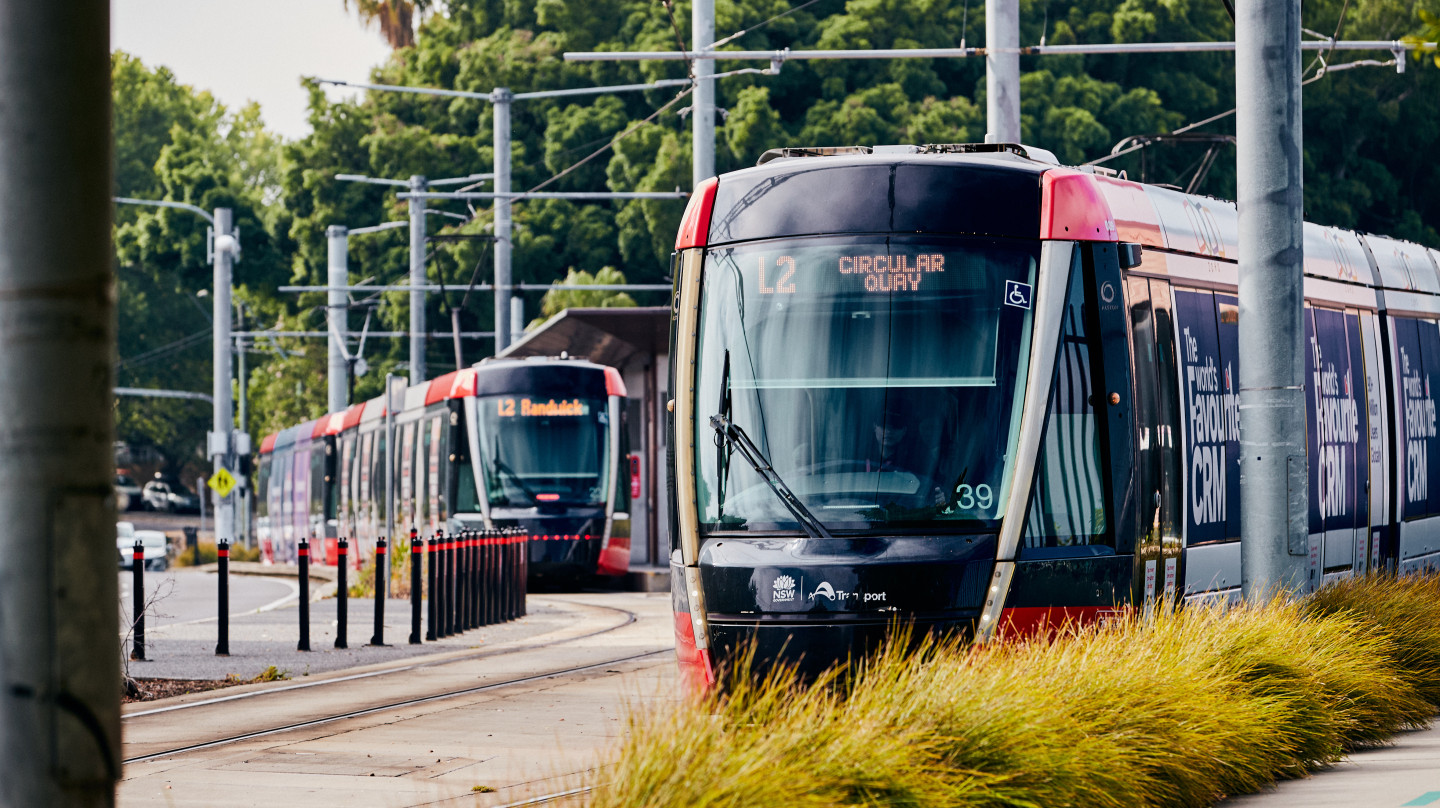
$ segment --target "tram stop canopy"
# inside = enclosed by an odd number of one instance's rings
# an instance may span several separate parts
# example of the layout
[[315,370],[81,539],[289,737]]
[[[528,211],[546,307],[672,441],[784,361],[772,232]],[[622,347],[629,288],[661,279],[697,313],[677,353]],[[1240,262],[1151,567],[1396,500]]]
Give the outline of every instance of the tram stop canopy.
[[[666,487],[664,477],[665,403],[668,399],[668,347],[671,309],[667,306],[620,308],[569,308],[557,314],[500,353],[497,358],[570,355],[619,369],[628,391],[627,418],[630,438],[632,475],[638,475],[638,484],[633,477],[620,482],[632,485],[633,498],[631,567],[650,580],[631,582],[647,589],[654,587],[668,591],[668,521],[658,518],[665,505]],[[655,574],[646,576],[645,568],[655,568]]]

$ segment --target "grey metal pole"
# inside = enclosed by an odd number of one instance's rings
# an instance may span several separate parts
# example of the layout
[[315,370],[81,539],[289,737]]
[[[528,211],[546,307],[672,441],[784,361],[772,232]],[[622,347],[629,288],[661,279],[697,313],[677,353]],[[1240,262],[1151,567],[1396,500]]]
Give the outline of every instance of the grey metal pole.
[[[215,473],[229,467],[234,450],[232,434],[234,430],[231,357],[231,290],[233,250],[233,211],[229,208],[216,208],[214,212],[213,303],[213,419],[210,452]],[[229,496],[221,497],[217,492],[215,499],[215,537],[230,539],[234,537],[234,498]]]
[[996,53],[993,49],[1015,49],[1019,47],[1019,17],[1018,0],[986,0],[986,48],[987,142],[1020,143],[1020,74],[1018,53],[1011,51]]
[[[411,384],[417,384],[426,379],[425,356],[426,341],[425,292],[412,289],[426,282],[425,254],[426,244],[425,200],[412,197],[409,201],[410,231],[410,280],[412,287],[410,294],[410,324],[409,379]],[[426,178],[415,174],[409,178],[410,189],[415,192],[423,192],[426,188]]]
[[1242,588],[1247,600],[1263,599],[1278,590],[1298,591],[1304,584],[1308,546],[1308,506],[1302,314],[1302,136],[1300,20],[1300,0],[1255,0],[1236,5],[1237,184],[1239,219],[1239,340],[1249,347],[1240,366],[1240,400]]
[[110,806],[120,771],[118,588],[114,551],[112,368],[115,346],[111,229],[109,2],[78,0],[65,3],[0,2],[0,213],[0,380],[0,525],[0,703],[0,805]]
[[[238,336],[235,339],[237,371],[236,387],[238,392],[238,431],[248,432],[248,398],[247,338]],[[246,476],[237,474],[238,485],[235,492],[238,514],[236,535],[226,538],[232,545],[239,544],[249,547],[251,530],[250,483]],[[236,303],[236,329],[242,333],[245,329],[243,313],[243,303]],[[197,492],[197,499],[203,499],[203,489]]]
[[[494,200],[494,308],[495,354],[500,353],[509,343],[509,303],[511,281],[511,199],[502,197]],[[514,96],[508,88],[495,88],[491,97],[493,112],[494,188],[496,193],[507,194],[511,192],[511,104]]]
[[328,254],[327,259],[328,307],[327,311],[328,349],[328,387],[327,406],[330,413],[338,412],[348,405],[347,366],[343,341],[347,335],[348,321],[347,296],[340,288],[348,284],[348,229],[342,225],[332,225],[326,229]]
[[519,341],[523,338],[525,326],[524,307],[524,299],[520,296],[516,295],[511,297],[510,301],[511,335],[511,344]]
[[[701,182],[715,175],[715,81],[709,78],[715,71],[715,61],[702,59],[691,62],[696,80],[692,109],[692,188],[698,187]],[[713,45],[715,26],[714,0],[694,0],[692,8],[692,30],[693,50],[701,51]]]
[[[395,413],[399,409],[394,381],[398,378],[393,374],[387,374],[386,379],[385,412],[386,450],[384,454],[385,468],[384,488],[385,492],[385,512],[386,536],[393,536],[396,523],[395,508],[395,484],[397,451],[396,446]],[[388,559],[377,558],[375,574],[375,588],[377,600],[388,597],[389,589]],[[403,399],[403,392],[398,398]]]

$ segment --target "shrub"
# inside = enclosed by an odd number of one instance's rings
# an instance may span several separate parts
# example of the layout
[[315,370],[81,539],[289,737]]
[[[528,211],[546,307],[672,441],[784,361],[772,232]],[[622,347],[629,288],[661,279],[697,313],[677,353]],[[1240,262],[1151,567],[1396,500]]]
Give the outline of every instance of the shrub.
[[957,639],[911,642],[901,631],[880,654],[809,684],[782,669],[757,678],[743,658],[722,690],[652,712],[631,711],[627,733],[591,803],[595,806],[893,805],[1018,806],[1208,806],[1224,795],[1253,791],[1277,778],[1294,777],[1433,717],[1440,688],[1440,583],[1435,580],[1364,579],[1349,582],[1299,602],[1274,601],[1226,610],[1198,607],[1100,626],[1067,629],[1054,638],[971,646]]

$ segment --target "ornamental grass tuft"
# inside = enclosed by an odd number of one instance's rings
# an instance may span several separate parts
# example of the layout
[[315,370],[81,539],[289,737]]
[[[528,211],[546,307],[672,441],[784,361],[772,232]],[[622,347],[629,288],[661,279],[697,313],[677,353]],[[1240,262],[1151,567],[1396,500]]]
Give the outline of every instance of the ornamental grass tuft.
[[1396,731],[1426,725],[1440,703],[1440,578],[1352,579],[1297,602],[1278,599],[1252,607],[1164,609],[1104,625],[1064,629],[1056,636],[975,647],[956,639],[912,639],[902,630],[876,655],[810,683],[783,669],[753,676],[756,667],[743,658],[718,692],[629,715],[626,736],[591,799],[594,808],[690,806],[725,808],[777,803],[793,808],[828,806],[1096,806],[1206,806],[1227,795],[1251,792],[1277,779],[1299,776],[1356,748],[1382,743]]

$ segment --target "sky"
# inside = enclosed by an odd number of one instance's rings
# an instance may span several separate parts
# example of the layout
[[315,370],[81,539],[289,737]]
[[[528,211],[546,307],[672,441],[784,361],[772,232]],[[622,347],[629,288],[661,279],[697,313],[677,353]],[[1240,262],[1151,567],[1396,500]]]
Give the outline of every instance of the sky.
[[[266,126],[289,140],[301,137],[311,131],[306,118],[306,95],[299,82],[302,76],[366,82],[371,67],[385,61],[390,51],[376,29],[362,27],[354,11],[338,0],[111,0],[111,47],[139,57],[147,66],[163,65],[170,68],[180,83],[209,91],[232,111],[252,100],[259,101]],[[355,91],[331,90],[333,95],[355,95]]]

